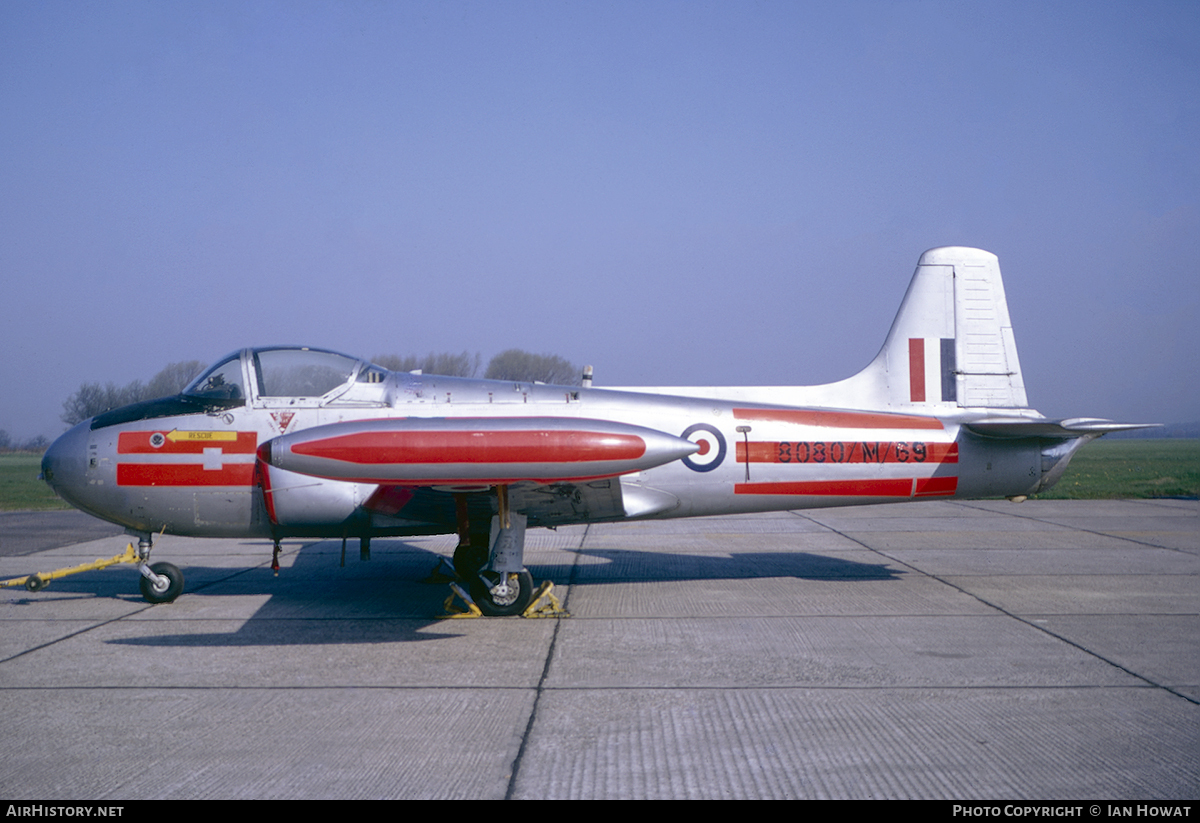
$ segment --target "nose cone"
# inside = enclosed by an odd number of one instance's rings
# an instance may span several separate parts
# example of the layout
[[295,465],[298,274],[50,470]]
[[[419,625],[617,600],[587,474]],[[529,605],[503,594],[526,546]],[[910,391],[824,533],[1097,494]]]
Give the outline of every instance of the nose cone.
[[88,508],[80,502],[82,497],[87,491],[87,453],[90,431],[90,421],[86,421],[76,426],[57,439],[45,452],[41,465],[43,478],[60,497],[79,508]]

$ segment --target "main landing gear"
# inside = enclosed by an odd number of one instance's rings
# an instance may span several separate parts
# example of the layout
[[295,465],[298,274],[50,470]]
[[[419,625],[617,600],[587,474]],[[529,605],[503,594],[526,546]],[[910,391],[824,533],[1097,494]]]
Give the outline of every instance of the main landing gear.
[[455,571],[466,585],[472,599],[485,616],[509,616],[523,614],[533,600],[534,588],[531,574],[523,567],[523,550],[526,522],[526,516],[509,512],[507,485],[496,486],[499,513],[491,518],[489,530],[480,529],[477,519],[468,518],[466,496],[456,496],[459,542],[453,556]]

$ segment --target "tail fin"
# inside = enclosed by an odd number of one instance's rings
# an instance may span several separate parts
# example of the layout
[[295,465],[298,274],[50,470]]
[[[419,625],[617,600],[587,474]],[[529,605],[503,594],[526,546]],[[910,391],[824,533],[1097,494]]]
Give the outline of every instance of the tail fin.
[[941,247],[924,252],[882,350],[864,371],[842,383],[874,395],[872,399],[889,407],[1026,408],[1028,404],[997,257],[987,251],[963,247]]
[[815,386],[668,387],[622,387],[626,390],[784,405],[881,410],[900,408],[917,413],[952,414],[961,409],[1011,409],[1013,416],[1040,416],[1029,410],[997,257],[987,251],[963,247],[940,247],[924,252],[882,349],[868,367],[846,380]]

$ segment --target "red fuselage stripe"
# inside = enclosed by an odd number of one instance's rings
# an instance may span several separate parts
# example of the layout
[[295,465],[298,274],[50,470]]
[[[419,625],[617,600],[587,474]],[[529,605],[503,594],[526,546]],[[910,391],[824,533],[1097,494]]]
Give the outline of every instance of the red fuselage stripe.
[[914,496],[918,497],[933,496],[952,496],[956,491],[958,477],[943,476],[945,477],[918,478],[916,486]]
[[646,443],[639,436],[585,431],[549,431],[435,431],[363,432],[298,443],[290,446],[293,454],[361,465],[393,465],[571,463],[638,459],[646,453]]
[[806,409],[784,410],[734,408],[735,419],[770,422],[779,422],[818,427],[872,429],[921,429],[944,430],[944,425],[936,418],[878,412],[827,411]]
[[133,463],[118,463],[116,470],[116,481],[118,486],[250,486],[254,484],[254,463],[229,464],[218,470],[208,470],[201,464]]
[[441,477],[411,477],[400,479],[393,477],[370,476],[366,475],[350,477],[339,476],[331,479],[344,482],[415,488],[438,487],[469,486],[473,488],[520,483],[530,483],[544,485],[563,483],[579,483],[621,476],[618,474],[597,474],[599,475],[579,476],[529,477],[505,475],[445,478]]
[[[743,483],[735,484],[734,494],[759,495],[877,497],[911,497],[914,493],[914,480],[910,477],[889,479],[819,481]],[[957,488],[957,476],[916,479],[916,496],[952,496]]]

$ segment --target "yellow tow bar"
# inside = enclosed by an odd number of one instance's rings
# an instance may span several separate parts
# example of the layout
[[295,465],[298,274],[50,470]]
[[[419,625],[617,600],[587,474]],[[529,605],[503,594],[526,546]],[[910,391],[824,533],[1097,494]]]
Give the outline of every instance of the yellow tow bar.
[[37,573],[23,577],[0,581],[0,587],[7,587],[24,586],[29,592],[37,592],[44,588],[51,580],[82,572],[102,569],[114,565],[124,563],[137,563],[141,560],[131,542],[122,554],[116,555],[108,559],[97,559],[91,562],[49,572]]

